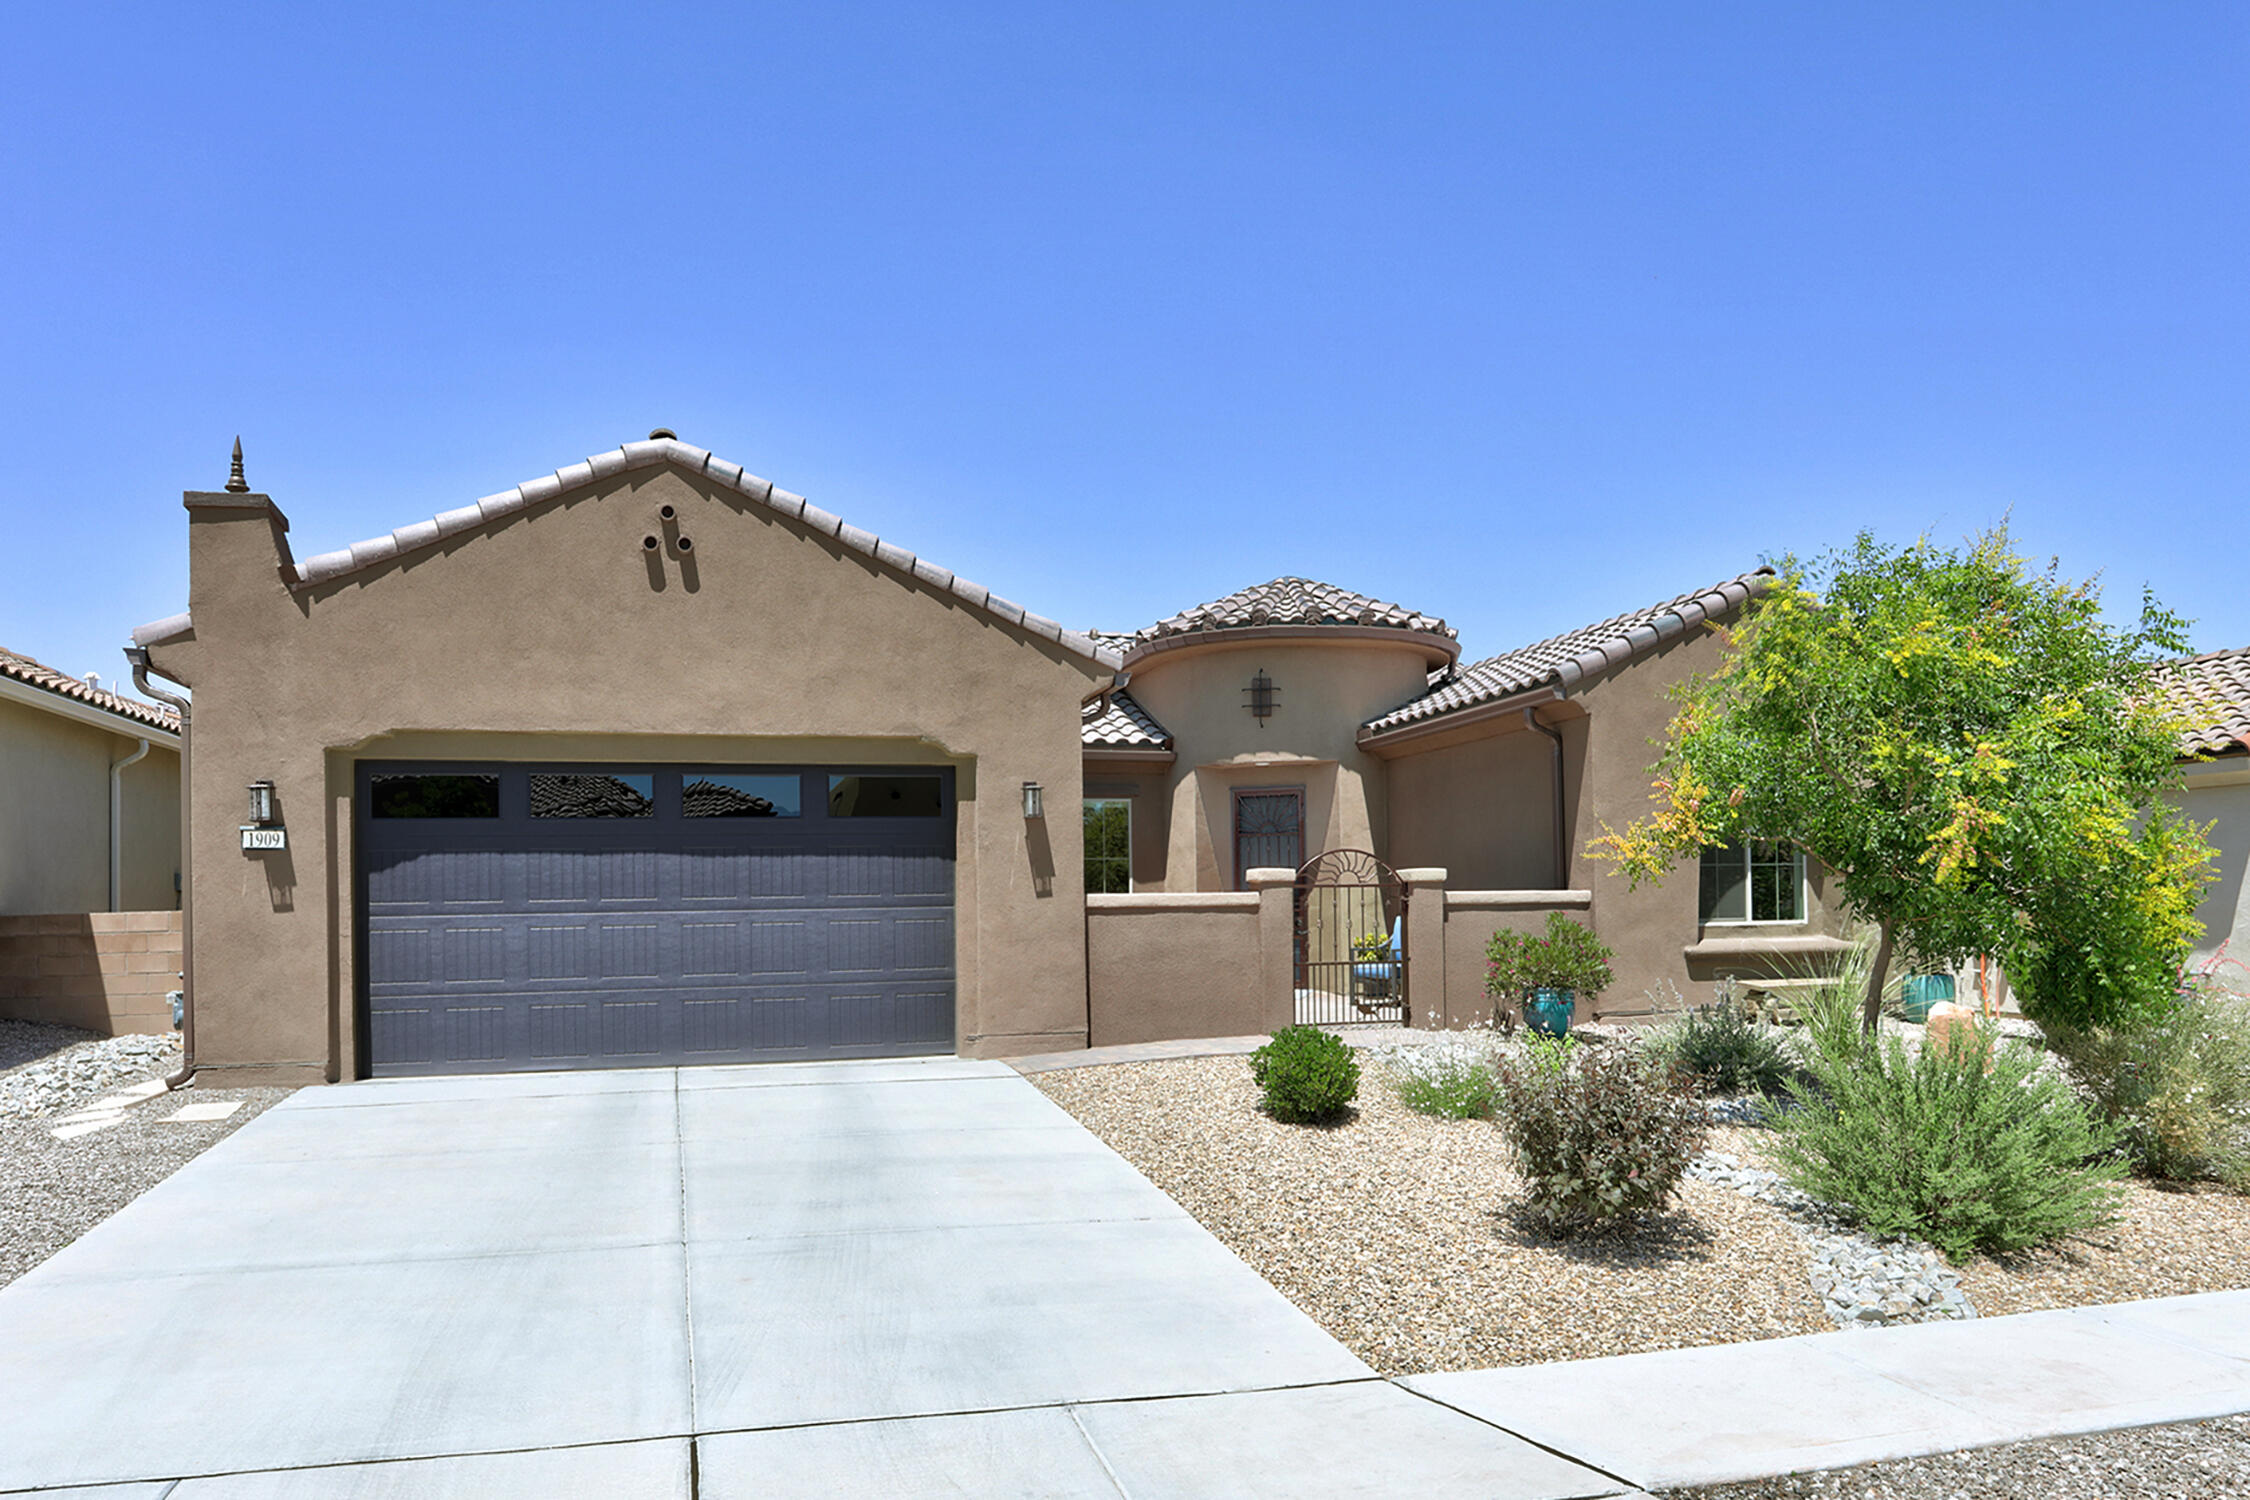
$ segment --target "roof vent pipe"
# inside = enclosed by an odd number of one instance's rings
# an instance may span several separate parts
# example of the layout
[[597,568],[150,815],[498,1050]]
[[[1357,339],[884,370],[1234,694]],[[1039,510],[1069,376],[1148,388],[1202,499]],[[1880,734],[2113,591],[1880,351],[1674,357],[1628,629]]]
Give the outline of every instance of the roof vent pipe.
[[[168,1090],[185,1087],[195,1075],[193,949],[193,924],[186,914],[192,898],[192,795],[181,796],[182,831],[181,844],[181,893],[183,916],[180,1024],[183,1044],[183,1062],[180,1070],[165,1080]],[[180,778],[184,792],[193,786],[189,775],[191,756],[191,700],[152,686],[148,677],[151,667],[147,648],[131,645],[125,649],[135,686],[143,695],[172,707],[180,717]]]

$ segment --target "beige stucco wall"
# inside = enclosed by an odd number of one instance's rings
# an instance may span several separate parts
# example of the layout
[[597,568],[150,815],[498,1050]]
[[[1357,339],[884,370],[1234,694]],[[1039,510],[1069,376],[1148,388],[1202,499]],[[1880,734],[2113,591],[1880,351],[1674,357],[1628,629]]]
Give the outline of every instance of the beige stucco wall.
[[2250,754],[2239,754],[2183,767],[2184,790],[2175,797],[2185,816],[2200,825],[2210,824],[2206,838],[2219,851],[2215,880],[2205,889],[2197,914],[2205,930],[2190,959],[2191,967],[2201,967],[2219,958],[2228,977],[2239,986],[2250,986]]
[[[1305,858],[1336,847],[1381,849],[1387,837],[1385,766],[1357,746],[1356,728],[1368,718],[1404,703],[1423,690],[1430,665],[1429,648],[1410,639],[1364,640],[1338,636],[1334,639],[1217,641],[1154,653],[1133,663],[1131,692],[1173,734],[1177,758],[1147,815],[1163,818],[1164,852],[1147,874],[1136,864],[1136,890],[1229,890],[1237,888],[1232,828],[1234,792],[1298,788],[1304,792]],[[1278,711],[1262,724],[1244,707],[1244,690],[1262,669],[1280,692]]]
[[[0,902],[0,914],[86,913],[110,910],[110,766],[134,753],[139,740],[9,699],[0,699]],[[121,910],[173,910],[178,904],[174,881],[179,849],[179,753],[171,745],[152,743],[148,755],[122,772],[123,832]]]
[[1254,892],[1092,895],[1087,902],[1088,1005],[1093,1046],[1182,1038],[1250,1035],[1274,1029],[1273,990],[1261,966],[1260,897]]
[[[194,686],[192,940],[199,1064],[221,1074],[347,1079],[357,1073],[352,774],[356,759],[457,755],[476,758],[949,764],[957,768],[959,807],[956,883],[957,1042],[963,1053],[986,1055],[1083,1045],[1086,1029],[1077,703],[1108,673],[1093,662],[981,612],[700,478],[668,466],[620,475],[368,571],[294,593],[276,570],[286,544],[263,496],[190,495],[192,636],[155,647],[156,666]],[[270,777],[292,846],[285,853],[243,854],[238,843],[243,786]],[[1024,820],[1017,791],[1024,780],[1045,785],[1049,818]],[[647,534],[692,537],[693,553],[642,551]],[[662,504],[678,507],[676,526],[659,525]]]
[[[1429,745],[1388,763],[1394,864],[1446,868],[1454,888],[1474,890],[1542,889],[1568,883],[1554,871],[1551,743],[1544,735],[1525,729],[1520,714],[1487,721],[1460,736],[1433,738]],[[1565,736],[1566,773],[1573,760],[1582,760],[1586,720],[1571,706],[1557,728]],[[1551,708],[1542,710],[1543,720],[1557,716]]]

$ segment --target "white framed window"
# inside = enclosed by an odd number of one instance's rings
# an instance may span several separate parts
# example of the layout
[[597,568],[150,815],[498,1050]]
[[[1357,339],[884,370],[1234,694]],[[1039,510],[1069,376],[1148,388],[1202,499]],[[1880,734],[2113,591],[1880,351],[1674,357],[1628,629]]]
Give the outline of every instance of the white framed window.
[[1749,839],[1703,850],[1699,886],[1699,916],[1703,923],[1800,923],[1807,920],[1808,904],[1803,851],[1780,841]]
[[1090,894],[1131,892],[1131,799],[1122,798],[1088,798],[1083,803],[1085,890]]

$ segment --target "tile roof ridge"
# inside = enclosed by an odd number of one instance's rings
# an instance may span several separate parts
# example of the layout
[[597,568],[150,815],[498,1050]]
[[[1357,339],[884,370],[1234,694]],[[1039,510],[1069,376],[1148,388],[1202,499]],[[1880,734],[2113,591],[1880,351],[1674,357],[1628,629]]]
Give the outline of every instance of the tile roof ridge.
[[169,708],[136,700],[90,683],[12,649],[0,647],[0,676],[173,734],[180,732],[179,714]]
[[1776,569],[1765,565],[1728,579],[1495,654],[1460,667],[1416,697],[1362,724],[1362,734],[1378,734],[1443,717],[1546,685],[1566,695],[1582,681],[1626,663],[1716,617],[1728,614],[1770,586]]
[[1072,631],[811,504],[807,500],[675,436],[629,442],[456,509],[343,548],[306,558],[291,571],[291,588],[298,590],[330,582],[425,549],[461,532],[520,513],[563,494],[621,473],[671,464],[712,480],[838,543],[1024,631],[1116,671],[1123,664],[1119,653],[1079,632]]

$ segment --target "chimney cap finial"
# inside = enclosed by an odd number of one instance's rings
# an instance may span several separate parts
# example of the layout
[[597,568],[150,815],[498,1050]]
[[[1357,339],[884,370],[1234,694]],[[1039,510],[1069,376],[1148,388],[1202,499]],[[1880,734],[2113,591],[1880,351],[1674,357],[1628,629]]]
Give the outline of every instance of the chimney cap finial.
[[244,474],[243,457],[240,439],[238,435],[234,442],[231,461],[230,476],[226,485],[226,490],[231,493],[247,493],[249,488]]

